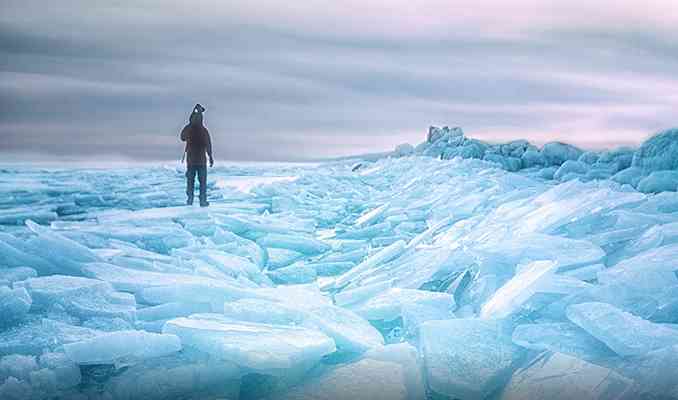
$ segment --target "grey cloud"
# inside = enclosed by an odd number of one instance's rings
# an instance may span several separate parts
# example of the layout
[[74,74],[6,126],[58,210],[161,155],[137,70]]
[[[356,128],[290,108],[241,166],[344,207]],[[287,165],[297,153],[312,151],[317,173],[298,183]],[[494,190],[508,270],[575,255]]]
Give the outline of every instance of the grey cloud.
[[[586,144],[593,131],[602,136],[596,142],[627,143],[629,132],[645,132],[674,124],[672,113],[664,111],[678,105],[678,101],[658,85],[644,87],[642,82],[665,81],[678,85],[670,71],[676,67],[675,32],[598,30],[566,28],[531,31],[524,35],[489,36],[481,26],[456,33],[453,25],[440,32],[408,36],[379,34],[359,24],[347,29],[296,26],[287,20],[276,25],[273,18],[255,20],[221,10],[198,20],[194,12],[183,16],[145,2],[126,13],[124,6],[101,8],[84,1],[71,1],[71,10],[60,9],[55,24],[45,24],[47,10],[22,17],[22,3],[9,1],[6,15],[0,18],[0,115],[1,153],[112,154],[141,159],[173,159],[182,145],[175,140],[194,102],[207,104],[206,122],[214,137],[215,151],[222,159],[293,160],[387,149],[403,141],[420,142],[429,124],[462,125],[468,134],[504,140],[526,137],[540,142],[557,139]],[[623,83],[630,77],[641,83],[633,87]],[[624,140],[616,140],[616,132],[624,131]]]

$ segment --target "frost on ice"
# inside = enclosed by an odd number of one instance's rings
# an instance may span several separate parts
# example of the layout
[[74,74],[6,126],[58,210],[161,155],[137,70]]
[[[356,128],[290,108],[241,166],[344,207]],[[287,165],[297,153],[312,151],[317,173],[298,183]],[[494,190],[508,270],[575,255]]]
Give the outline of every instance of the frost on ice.
[[678,398],[678,172],[678,130],[658,134],[636,149],[585,151],[563,143],[549,143],[540,148],[525,141],[491,144],[466,137],[460,128],[431,128],[427,140],[418,146],[400,145],[394,153],[372,160],[343,160],[313,165],[228,166],[214,171],[209,209],[183,206],[183,171],[174,167],[110,170],[5,167],[0,176],[0,399],[163,399],[182,398],[273,399],[530,399],[534,398],[647,399]]

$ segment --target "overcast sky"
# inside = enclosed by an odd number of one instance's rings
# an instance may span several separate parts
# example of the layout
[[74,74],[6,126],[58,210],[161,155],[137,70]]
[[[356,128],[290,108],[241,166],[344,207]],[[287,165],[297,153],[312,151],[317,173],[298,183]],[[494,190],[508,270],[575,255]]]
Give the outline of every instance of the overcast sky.
[[205,122],[212,135],[216,160],[295,160],[387,150],[402,142],[423,142],[429,125],[461,126],[469,136],[494,141],[526,138],[538,144],[557,139],[591,148],[637,144],[653,132],[678,125],[678,4],[675,0],[458,1],[274,0],[160,0],[110,1],[88,0],[2,0],[0,7],[0,155],[5,160],[94,159],[178,160],[183,148],[177,137],[196,101],[206,106]]

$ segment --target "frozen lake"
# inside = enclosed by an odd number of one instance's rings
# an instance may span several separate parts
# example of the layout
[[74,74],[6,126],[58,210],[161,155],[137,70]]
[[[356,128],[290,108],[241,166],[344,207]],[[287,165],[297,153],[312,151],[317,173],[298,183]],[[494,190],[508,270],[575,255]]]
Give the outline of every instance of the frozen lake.
[[611,180],[544,180],[536,169],[514,173],[487,161],[406,156],[362,163],[224,165],[208,172],[210,208],[185,207],[184,169],[176,166],[138,166],[131,168],[72,168],[4,166],[0,175],[0,398],[171,398],[309,399],[540,398],[633,398],[678,393],[672,371],[678,369],[678,195],[674,192],[644,194]]

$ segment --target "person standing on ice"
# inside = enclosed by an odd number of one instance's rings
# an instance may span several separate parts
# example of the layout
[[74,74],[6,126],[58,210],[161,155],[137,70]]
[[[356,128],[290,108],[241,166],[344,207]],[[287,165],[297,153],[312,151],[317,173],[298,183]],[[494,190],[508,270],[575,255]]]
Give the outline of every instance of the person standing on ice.
[[187,168],[186,172],[187,182],[187,205],[193,205],[195,177],[197,173],[199,184],[199,193],[200,206],[204,207],[208,206],[206,190],[207,166],[207,159],[206,154],[209,158],[209,164],[212,168],[214,163],[212,152],[211,138],[208,131],[203,124],[203,115],[205,108],[199,104],[195,104],[188,123],[183,129],[179,138],[186,143],[184,156],[185,156]]

